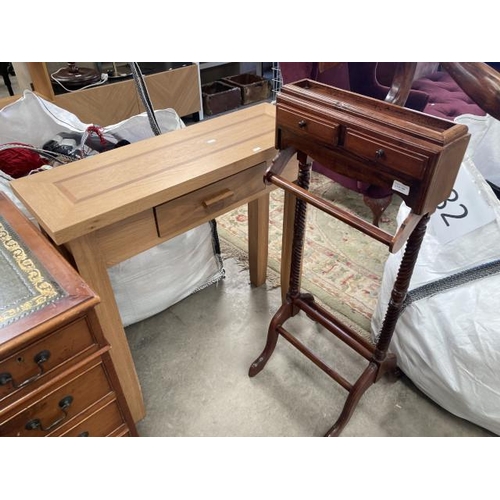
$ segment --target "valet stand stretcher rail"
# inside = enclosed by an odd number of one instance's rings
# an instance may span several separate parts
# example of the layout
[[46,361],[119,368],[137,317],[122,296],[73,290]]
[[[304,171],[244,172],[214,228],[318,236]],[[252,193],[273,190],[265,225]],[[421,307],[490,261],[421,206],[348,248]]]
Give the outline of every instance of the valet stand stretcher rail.
[[[251,366],[249,374],[252,378],[263,369],[276,347],[278,336],[281,335],[315,364],[350,393],[339,418],[328,432],[326,436],[338,436],[348,422],[358,402],[366,390],[384,374],[397,368],[396,356],[387,352],[408,289],[412,273],[425,232],[429,216],[420,217],[411,214],[394,237],[363,220],[308,192],[311,166],[305,154],[298,152],[299,174],[296,185],[275,174],[271,168],[266,175],[265,180],[288,191],[297,197],[295,212],[293,247],[289,287],[285,301],[273,318],[270,325],[267,342],[263,352]],[[394,249],[402,246],[406,240],[408,228],[415,228],[410,234],[408,242],[377,343],[373,345],[317,303],[312,294],[300,292],[300,282],[307,207],[308,203]],[[323,362],[283,326],[288,319],[297,314],[298,310],[305,312],[308,317],[317,322],[370,362],[354,385],[349,382],[337,372]]]
[[[413,198],[404,200],[413,208],[394,236],[333,204],[309,192],[311,166],[308,157],[321,160],[330,159],[339,163],[342,155],[349,157],[349,166],[358,174],[366,176],[366,171],[372,169],[371,180],[375,180],[377,174],[390,164],[382,165],[378,162],[381,156],[391,159],[390,149],[380,155],[381,144],[388,148],[387,138],[378,137],[373,146],[373,158],[359,158],[356,163],[345,149],[347,143],[346,138],[352,130],[354,116],[357,133],[361,137],[361,128],[368,129],[378,120],[370,118],[363,124],[359,119],[362,114],[366,118],[376,111],[383,114],[377,118],[384,123],[392,115],[396,116],[394,136],[401,145],[400,126],[398,122],[399,107],[387,104],[382,108],[371,100],[323,86],[306,80],[283,87],[281,99],[277,103],[277,147],[280,151],[265,174],[264,181],[279,187],[296,199],[294,212],[288,289],[282,305],[271,320],[264,349],[250,367],[248,376],[253,377],[263,369],[273,353],[280,335],[346,390],[348,395],[339,417],[325,435],[329,437],[339,436],[351,417],[360,399],[367,389],[384,375],[397,370],[397,357],[388,351],[408,289],[413,271],[430,216],[438,204],[449,196],[469,138],[466,128],[462,128],[452,142],[453,155],[438,154],[446,161],[442,165],[434,155],[432,162],[426,160],[424,169],[414,173],[416,179],[412,180],[403,169],[403,175],[398,175],[399,169],[390,173],[394,180],[403,180],[413,193]],[[310,293],[301,292],[300,288],[306,221],[307,203],[388,246],[390,252],[395,252],[406,246],[377,341],[373,345],[317,303]],[[302,310],[310,319],[318,323],[368,361],[368,365],[355,382],[351,383],[329,366],[284,327],[286,321],[295,315]],[[327,113],[336,118],[339,133],[329,137],[328,145],[323,143],[324,136],[317,124],[331,127],[332,121],[323,121]],[[298,161],[298,177],[296,182],[287,181],[280,174],[296,153]],[[438,176],[433,180],[443,181],[437,190],[432,188],[432,182],[421,181],[427,177],[431,178],[445,168],[447,169],[446,182]],[[329,109],[326,113],[318,112],[318,101]],[[346,103],[353,106],[346,116],[342,116]],[[412,118],[410,114],[404,117],[406,121]],[[283,248],[284,255],[291,249]],[[294,99],[288,100],[289,92]]]

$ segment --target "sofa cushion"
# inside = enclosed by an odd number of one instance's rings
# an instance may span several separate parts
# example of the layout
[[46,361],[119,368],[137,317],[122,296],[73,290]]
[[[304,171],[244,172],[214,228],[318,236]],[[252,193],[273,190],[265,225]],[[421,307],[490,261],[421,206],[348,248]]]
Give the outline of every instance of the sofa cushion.
[[419,90],[429,95],[429,101],[423,111],[424,113],[451,120],[458,116],[465,114],[469,114],[483,116],[486,114],[457,84],[448,73],[441,71],[437,71],[425,77],[420,78],[413,83],[412,89]]

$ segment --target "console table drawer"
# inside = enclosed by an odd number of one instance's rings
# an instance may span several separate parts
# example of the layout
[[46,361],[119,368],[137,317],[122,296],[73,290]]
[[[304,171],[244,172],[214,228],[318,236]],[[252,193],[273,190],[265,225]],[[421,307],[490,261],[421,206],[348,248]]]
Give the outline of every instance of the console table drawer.
[[278,108],[277,113],[277,119],[281,127],[288,131],[300,136],[304,139],[318,141],[330,146],[334,146],[338,143],[339,125],[329,121],[322,121],[314,119],[307,114],[297,113]]
[[344,148],[350,152],[364,159],[394,170],[405,173],[415,179],[422,179],[427,165],[428,157],[412,150],[404,149],[389,142],[365,135],[357,131],[347,128],[344,143]]
[[69,360],[86,351],[93,346],[97,347],[97,343],[90,331],[85,318],[81,318],[58,330],[48,336],[0,361],[0,402],[23,388],[32,388],[36,382],[44,378],[46,374],[58,368]]
[[95,403],[112,391],[111,387],[101,361],[97,360],[94,364],[89,364],[64,378],[57,386],[50,386],[40,394],[28,401],[20,412],[13,411],[5,416],[0,423],[0,436],[10,437],[19,436],[36,437],[49,435],[56,435],[60,428],[87,408]]
[[181,228],[194,227],[215,217],[227,211],[233,206],[235,207],[252,198],[266,190],[263,178],[268,165],[264,162],[255,166],[203,188],[160,205],[154,208],[154,215],[159,237],[165,237],[178,233]]

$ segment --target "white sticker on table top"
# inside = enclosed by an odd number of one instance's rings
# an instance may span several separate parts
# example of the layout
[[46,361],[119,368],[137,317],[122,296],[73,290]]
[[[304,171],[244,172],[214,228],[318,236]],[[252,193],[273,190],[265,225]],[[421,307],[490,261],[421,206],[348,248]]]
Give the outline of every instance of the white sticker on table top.
[[480,190],[474,181],[471,175],[466,168],[461,167],[449,198],[438,206],[431,218],[429,224],[440,243],[445,244],[477,229],[489,223],[495,219],[495,213],[481,194]]

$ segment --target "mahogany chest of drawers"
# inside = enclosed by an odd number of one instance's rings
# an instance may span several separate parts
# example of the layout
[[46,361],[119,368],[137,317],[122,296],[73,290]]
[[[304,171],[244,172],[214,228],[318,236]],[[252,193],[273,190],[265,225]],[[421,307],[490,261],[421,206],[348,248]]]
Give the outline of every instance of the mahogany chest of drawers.
[[30,436],[72,436],[93,437],[116,436],[136,436],[137,432],[121,389],[109,352],[110,347],[103,335],[94,310],[100,300],[70,265],[8,198],[0,193],[0,437]]

